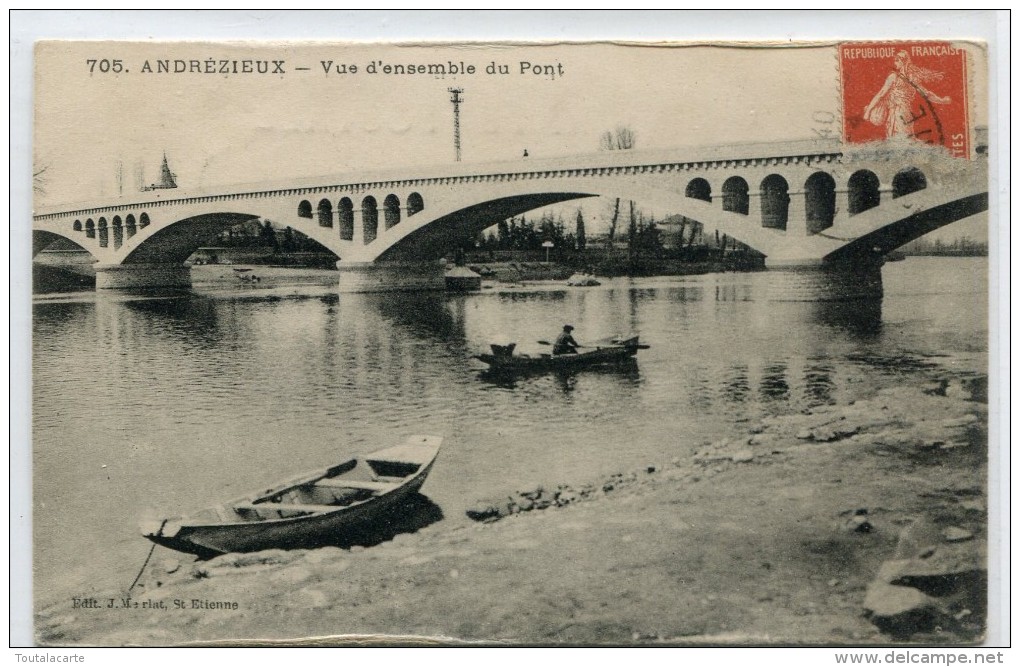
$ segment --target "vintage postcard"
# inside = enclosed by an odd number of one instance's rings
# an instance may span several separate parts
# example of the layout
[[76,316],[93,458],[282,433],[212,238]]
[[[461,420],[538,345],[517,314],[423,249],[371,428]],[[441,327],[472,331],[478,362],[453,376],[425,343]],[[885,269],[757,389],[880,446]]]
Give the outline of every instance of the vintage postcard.
[[41,41],[35,44],[32,348],[32,497],[35,642],[46,647],[277,643],[556,646],[960,646],[985,642],[989,623],[989,224],[989,62],[980,41],[878,39],[792,43],[422,43]]

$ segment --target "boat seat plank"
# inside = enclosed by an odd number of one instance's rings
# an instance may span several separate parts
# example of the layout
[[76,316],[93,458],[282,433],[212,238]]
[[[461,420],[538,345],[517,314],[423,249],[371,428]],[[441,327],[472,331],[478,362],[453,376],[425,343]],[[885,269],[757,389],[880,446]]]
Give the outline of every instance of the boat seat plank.
[[341,478],[323,478],[316,481],[315,485],[321,487],[342,489],[343,488],[365,490],[380,492],[388,491],[400,485],[398,483],[375,481],[346,480]]
[[334,505],[322,505],[287,503],[238,503],[232,506],[239,510],[256,510],[306,512],[310,513],[331,512],[342,508],[342,506]]

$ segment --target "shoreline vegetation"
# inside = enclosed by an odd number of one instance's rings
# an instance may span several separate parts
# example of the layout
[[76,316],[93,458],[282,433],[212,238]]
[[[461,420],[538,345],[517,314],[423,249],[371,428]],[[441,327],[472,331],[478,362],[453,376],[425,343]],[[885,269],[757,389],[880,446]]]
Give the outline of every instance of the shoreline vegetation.
[[[706,253],[691,258],[632,258],[624,251],[611,252],[592,251],[563,261],[553,260],[547,262],[542,254],[533,252],[473,253],[461,256],[456,259],[485,279],[505,283],[515,283],[525,281],[564,280],[576,273],[592,274],[607,278],[623,276],[641,277],[698,275],[719,272],[756,271],[765,269],[760,256],[739,252],[722,255]],[[222,279],[237,282],[230,269],[244,267],[263,267],[275,270],[304,270],[335,271],[336,258],[330,253],[274,251],[270,248],[231,249],[203,248],[188,260],[192,266],[203,270],[202,278],[209,281],[212,270],[219,268],[223,271]],[[90,256],[83,252],[60,251],[42,253],[33,264],[33,291],[43,293],[85,289],[95,284],[95,273]]]

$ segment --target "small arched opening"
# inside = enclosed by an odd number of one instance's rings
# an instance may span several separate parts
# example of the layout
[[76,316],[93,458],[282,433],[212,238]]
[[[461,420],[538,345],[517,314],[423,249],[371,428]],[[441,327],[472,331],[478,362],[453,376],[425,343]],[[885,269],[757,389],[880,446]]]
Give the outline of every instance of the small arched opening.
[[901,197],[925,189],[927,186],[926,178],[921,170],[915,167],[911,167],[902,170],[896,173],[892,181],[893,191],[892,197],[895,198]]
[[123,243],[123,230],[122,221],[119,216],[115,216],[112,220],[112,226],[114,246],[115,249],[119,249]]
[[97,222],[100,247],[108,247],[109,243],[108,224],[105,217],[101,217]]
[[400,222],[400,202],[398,196],[391,194],[384,199],[384,216],[385,228],[388,229],[394,226]]
[[131,238],[137,231],[136,219],[132,214],[128,214],[125,219],[125,230],[127,238]]
[[738,176],[732,176],[724,182],[722,187],[723,197],[723,210],[738,213],[744,215],[748,215],[749,209],[749,186],[745,179]]
[[301,217],[310,219],[313,217],[312,212],[312,207],[310,202],[306,200],[302,200],[299,204],[298,209],[298,216]]
[[880,202],[879,179],[874,173],[868,170],[860,170],[851,175],[848,181],[848,213],[852,216],[878,206]]
[[418,192],[413,192],[408,196],[407,203],[407,209],[409,217],[416,214],[424,209],[424,204],[422,196]]
[[377,238],[378,232],[378,216],[377,203],[374,197],[368,196],[363,199],[362,206],[363,236],[365,244],[369,244]]
[[761,195],[762,227],[772,229],[787,230],[789,203],[789,190],[787,181],[781,176],[777,174],[773,174],[766,177],[761,183],[760,189]]
[[353,204],[350,198],[343,197],[338,204],[339,232],[340,240],[353,240],[354,228],[354,215]]
[[832,226],[835,213],[835,180],[826,172],[816,172],[809,177],[805,183],[806,199],[806,221],[808,234],[816,234]]
[[139,228],[144,228],[150,224],[150,219],[147,213],[143,212],[140,216],[139,221]]
[[333,214],[332,203],[327,199],[322,199],[318,205],[318,223],[320,227],[333,227]]
[[708,202],[712,202],[711,187],[707,180],[699,177],[692,180],[688,183],[685,191],[686,197]]
[[88,219],[85,224],[86,237],[92,239],[96,238],[95,224],[92,219]]
[[79,231],[79,232],[83,230],[83,225],[81,221],[79,220],[75,220],[73,224],[73,227],[74,231]]

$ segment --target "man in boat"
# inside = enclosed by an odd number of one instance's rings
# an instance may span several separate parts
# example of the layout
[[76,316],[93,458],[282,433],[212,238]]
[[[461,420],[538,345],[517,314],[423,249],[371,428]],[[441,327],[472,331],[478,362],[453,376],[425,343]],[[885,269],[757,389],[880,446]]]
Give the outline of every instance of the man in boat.
[[555,340],[553,347],[553,355],[572,354],[577,354],[578,343],[574,339],[571,333],[574,327],[568,324],[563,327],[562,331]]

